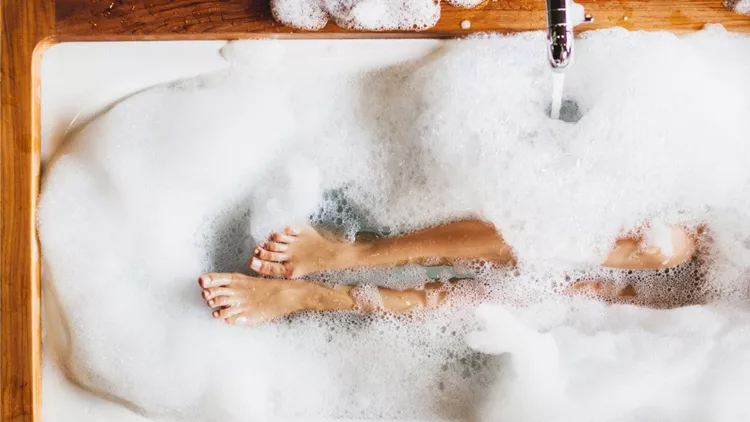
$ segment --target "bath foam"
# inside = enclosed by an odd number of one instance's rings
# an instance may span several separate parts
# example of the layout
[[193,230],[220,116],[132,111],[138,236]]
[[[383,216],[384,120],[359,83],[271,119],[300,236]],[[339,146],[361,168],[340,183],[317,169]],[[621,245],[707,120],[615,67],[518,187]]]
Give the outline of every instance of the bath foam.
[[723,306],[688,307],[669,311],[647,309],[628,306],[614,306],[579,299],[569,302],[548,302],[522,308],[483,306],[476,310],[481,329],[470,334],[467,340],[473,348],[494,355],[505,354],[510,362],[498,375],[498,380],[479,408],[478,421],[512,420],[522,422],[544,420],[576,421],[689,420],[695,418],[705,421],[746,420],[750,415],[750,409],[744,401],[750,391],[745,381],[750,374],[749,354],[750,340],[746,327],[750,320],[749,310]]
[[317,30],[323,28],[327,23],[329,18],[342,28],[361,30],[421,30],[428,29],[436,24],[440,16],[440,1],[430,0],[277,0],[272,0],[271,7],[274,18],[285,25],[308,30]]
[[[471,311],[475,302],[456,299],[452,308],[402,316],[337,314],[304,315],[253,329],[229,327],[210,318],[195,281],[202,271],[245,271],[250,250],[271,228],[306,215],[339,229],[348,239],[361,229],[392,235],[472,215],[491,219],[513,247],[519,266],[513,270],[479,262],[466,262],[488,299],[516,306],[531,303],[519,320],[531,329],[552,333],[559,351],[561,377],[568,378],[589,364],[613,378],[597,378],[593,370],[564,394],[585,397],[587,382],[599,385],[598,393],[615,395],[617,386],[606,382],[629,372],[606,353],[639,339],[648,324],[658,324],[664,333],[707,322],[706,314],[659,313],[633,308],[541,301],[575,278],[607,278],[621,284],[632,282],[655,301],[666,304],[677,288],[684,292],[677,300],[691,302],[707,297],[746,296],[750,230],[747,153],[750,40],[715,28],[689,37],[609,31],[586,35],[577,45],[577,64],[566,76],[568,94],[578,102],[583,117],[574,125],[546,117],[552,80],[543,57],[543,33],[446,42],[434,54],[375,70],[353,68],[321,70],[313,59],[303,67],[275,41],[235,43],[226,51],[234,70],[147,90],[123,101],[75,134],[45,175],[39,212],[45,287],[59,306],[47,322],[60,321],[69,341],[46,342],[81,385],[128,403],[149,417],[182,421],[255,420],[266,417],[461,418],[470,414],[478,399],[496,391],[494,382],[507,363],[504,358],[470,351],[463,337],[475,328]],[[669,224],[706,224],[705,257],[667,272],[619,272],[595,267],[617,236],[656,220]],[[321,280],[401,286],[418,283],[418,271],[411,267],[392,277],[378,271],[321,275]],[[601,407],[598,421],[650,409],[667,415],[679,411],[677,391],[670,402],[646,402],[644,397],[620,403],[612,413]],[[732,400],[733,382],[703,374],[721,404],[713,415],[744,408]],[[599,344],[602,355],[583,352],[589,338],[562,344],[567,326],[596,339],[614,335],[613,343]],[[661,365],[643,345],[629,356],[645,374]],[[706,308],[708,317],[724,326],[745,316]],[[714,350],[729,363],[739,355],[720,347]],[[661,356],[668,356],[669,344],[657,342]],[[733,329],[734,341],[742,345],[744,333]]]
[[[357,30],[424,30],[433,27],[440,18],[440,0],[271,0],[271,9],[275,19],[285,25],[307,30],[321,30],[331,18],[339,27]],[[471,8],[481,4],[484,0],[445,0],[456,7]]]
[[464,8],[473,8],[485,2],[487,0],[443,0],[447,3],[454,6]]
[[743,14],[750,15],[750,0],[726,0],[725,3],[726,7],[737,12],[738,13]]

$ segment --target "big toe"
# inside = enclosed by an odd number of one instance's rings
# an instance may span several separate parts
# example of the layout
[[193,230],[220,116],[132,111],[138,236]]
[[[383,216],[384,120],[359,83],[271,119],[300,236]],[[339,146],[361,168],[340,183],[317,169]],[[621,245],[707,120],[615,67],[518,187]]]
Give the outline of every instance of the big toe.
[[253,257],[250,262],[250,268],[256,272],[263,275],[276,276],[282,276],[282,277],[287,275],[287,270],[285,266],[281,263],[262,260],[256,257]]
[[237,279],[237,278],[242,276],[235,273],[208,273],[202,275],[199,279],[199,284],[203,289],[207,289],[213,287],[227,286]]

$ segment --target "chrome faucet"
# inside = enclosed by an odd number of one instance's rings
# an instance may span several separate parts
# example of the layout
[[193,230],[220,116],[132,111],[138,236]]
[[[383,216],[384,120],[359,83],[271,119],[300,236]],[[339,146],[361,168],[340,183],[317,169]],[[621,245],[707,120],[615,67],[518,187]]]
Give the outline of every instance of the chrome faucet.
[[547,0],[548,48],[548,58],[553,71],[557,72],[561,72],[571,65],[574,42],[574,34],[573,29],[576,24],[583,22],[592,22],[593,18],[587,14],[582,18],[575,18],[574,6],[581,9],[581,6],[577,5],[570,0]]

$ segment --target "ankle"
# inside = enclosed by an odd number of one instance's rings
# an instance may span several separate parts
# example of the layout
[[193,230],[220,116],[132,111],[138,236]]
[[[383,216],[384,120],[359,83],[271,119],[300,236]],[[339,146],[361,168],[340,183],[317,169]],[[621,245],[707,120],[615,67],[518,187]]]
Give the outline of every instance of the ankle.
[[333,262],[335,269],[342,269],[363,266],[367,266],[368,257],[371,256],[372,251],[371,242],[363,243],[355,242],[353,243],[340,243],[333,255]]
[[342,285],[335,286],[331,288],[320,285],[314,285],[314,289],[305,298],[304,308],[307,310],[318,311],[345,310],[354,309],[355,303],[351,295],[351,287]]

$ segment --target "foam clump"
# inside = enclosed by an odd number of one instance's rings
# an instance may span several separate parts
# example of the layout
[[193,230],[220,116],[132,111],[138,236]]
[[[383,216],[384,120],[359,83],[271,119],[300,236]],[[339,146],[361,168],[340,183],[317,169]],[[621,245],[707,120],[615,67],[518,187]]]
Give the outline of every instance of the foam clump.
[[483,330],[471,333],[467,338],[467,345],[478,352],[494,355],[510,354],[512,374],[508,375],[507,367],[494,387],[494,391],[489,393],[484,408],[480,409],[481,420],[541,421],[559,418],[558,410],[562,403],[564,380],[558,368],[559,360],[557,345],[550,334],[542,334],[526,326],[501,306],[482,305],[476,311],[476,316]]
[[643,238],[644,247],[652,247],[658,249],[665,257],[667,261],[674,255],[673,228],[660,220],[653,220],[645,231]]
[[485,1],[487,0],[445,0],[445,2],[449,4],[457,7],[466,8],[473,8],[479,5]]
[[[578,103],[581,119],[572,124],[547,117],[552,82],[541,33],[442,42],[403,62],[371,67],[341,66],[339,58],[374,51],[348,42],[330,43],[335,60],[322,48],[301,65],[294,55],[310,45],[267,40],[234,43],[228,53],[238,63],[230,70],[146,90],[120,102],[76,133],[46,171],[38,210],[46,303],[55,302],[46,318],[58,322],[65,335],[46,343],[80,385],[126,403],[150,417],[182,421],[255,420],[266,418],[396,418],[461,419],[471,414],[478,399],[504,389],[494,382],[509,368],[503,357],[469,349],[463,339],[476,328],[472,310],[480,302],[501,302],[511,314],[494,316],[515,338],[492,350],[521,354],[517,377],[540,359],[553,368],[555,342],[564,397],[573,397],[582,421],[588,394],[614,407],[594,406],[599,420],[625,415],[679,414],[685,401],[706,404],[710,417],[744,412],[734,381],[746,376],[746,312],[698,308],[667,312],[550,300],[573,280],[610,279],[613,285],[634,285],[643,303],[661,306],[747,297],[750,268],[750,157],[749,39],[713,30],[687,37],[619,31],[588,33],[577,44],[577,64],[566,75],[567,95]],[[451,298],[451,307],[402,315],[341,313],[302,315],[251,329],[230,327],[209,317],[196,278],[204,271],[246,271],[251,248],[271,231],[305,218],[351,240],[357,235],[390,236],[467,217],[480,217],[493,222],[513,249],[518,266],[504,269],[485,262],[466,262],[463,270],[475,279],[471,296]],[[648,227],[648,223],[706,227],[700,258],[668,271],[613,271],[598,267],[617,237]],[[406,287],[427,279],[417,266],[391,272],[381,269],[320,273],[318,281]],[[653,390],[626,389],[629,398],[618,401],[618,386],[647,380],[670,394],[661,402]],[[514,394],[534,403],[533,381]],[[659,229],[648,235],[651,243],[665,247],[664,234]],[[718,364],[718,372],[701,371],[701,363]],[[556,379],[545,371],[530,379]]]
[[746,357],[750,339],[746,332],[749,315],[746,309],[717,306],[684,308],[670,311],[654,310],[625,306],[613,307],[581,299],[568,302],[542,303],[525,308],[480,307],[477,312],[481,330],[470,334],[469,345],[483,353],[506,354],[510,357],[509,365],[499,371],[497,380],[481,403],[478,420],[483,421],[511,420],[522,422],[549,420],[564,421],[634,421],[646,419],[685,420],[700,414],[700,419],[707,421],[744,420],[750,416],[750,410],[743,401],[750,391],[745,381],[750,372]]
[[431,0],[278,0],[272,0],[271,7],[274,18],[285,25],[308,30],[318,30],[324,27],[329,19],[333,19],[336,24],[342,28],[358,30],[422,30],[430,28],[436,24],[440,16],[440,6],[439,1]]
[[[285,25],[306,30],[318,30],[324,28],[331,18],[339,26],[346,29],[376,31],[391,30],[414,30],[419,31],[429,29],[437,23],[440,17],[440,0],[271,0],[271,9],[275,19]],[[472,8],[486,0],[446,0],[447,3],[457,7]]]
[[[282,157],[280,161],[272,164],[271,169],[259,181],[252,193],[248,203],[253,213],[252,219],[259,223],[252,226],[251,238],[262,239],[271,232],[287,225],[292,222],[303,221],[316,211],[322,200],[321,182],[317,166],[310,161],[297,157],[286,158]],[[284,189],[277,188],[285,185]]]
[[741,14],[750,15],[750,0],[726,0],[725,3],[726,7],[736,12]]

